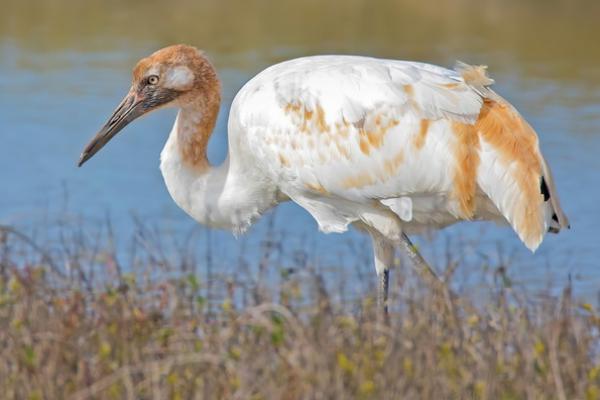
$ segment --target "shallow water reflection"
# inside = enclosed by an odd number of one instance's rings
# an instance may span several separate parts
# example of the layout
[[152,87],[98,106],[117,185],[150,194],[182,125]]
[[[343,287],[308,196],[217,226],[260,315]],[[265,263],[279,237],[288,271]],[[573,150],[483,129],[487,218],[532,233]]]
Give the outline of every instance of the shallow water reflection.
[[[373,2],[354,0],[315,1],[168,1],[24,1],[8,0],[0,17],[0,112],[2,145],[0,149],[0,179],[4,187],[0,201],[0,222],[29,226],[46,217],[60,214],[66,203],[70,211],[102,219],[108,209],[119,231],[130,231],[130,211],[148,220],[164,221],[174,232],[194,225],[172,202],[165,189],[158,168],[158,156],[175,114],[169,111],[153,115],[131,126],[81,171],[74,166],[81,149],[128,89],[130,69],[137,59],[162,46],[182,41],[204,48],[220,70],[224,92],[223,109],[209,150],[212,162],[221,162],[226,152],[225,126],[229,104],[237,90],[259,70],[277,61],[303,55],[322,53],[349,53],[426,61],[449,66],[457,59],[472,63],[489,64],[497,89],[520,109],[539,133],[542,148],[552,166],[564,207],[571,220],[574,230],[558,236],[548,236],[536,256],[529,255],[510,230],[479,224],[456,225],[434,239],[434,246],[441,246],[447,236],[476,240],[479,245],[466,248],[474,254],[485,253],[494,258],[496,243],[501,242],[508,252],[517,254],[518,278],[534,285],[548,270],[561,283],[571,273],[580,292],[596,291],[600,285],[599,243],[600,153],[600,47],[596,43],[600,33],[600,3],[589,1],[447,1],[426,3],[415,0]],[[316,225],[305,212],[288,203],[277,212],[276,223],[290,232],[285,239],[300,242],[309,236],[319,257],[326,259],[347,251],[347,237],[315,234]],[[228,246],[240,246],[228,234],[214,233],[225,254]],[[251,235],[266,229],[263,221]]]

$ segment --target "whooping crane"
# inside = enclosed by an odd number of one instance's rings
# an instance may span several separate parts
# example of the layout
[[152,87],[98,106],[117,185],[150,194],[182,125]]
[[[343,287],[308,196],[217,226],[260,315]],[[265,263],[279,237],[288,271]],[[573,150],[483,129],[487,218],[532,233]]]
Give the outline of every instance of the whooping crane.
[[534,130],[509,103],[489,88],[493,82],[483,68],[460,64],[453,70],[422,63],[351,56],[312,56],[287,61],[268,67],[244,85],[232,103],[228,122],[229,156],[221,166],[210,166],[205,152],[220,108],[221,86],[215,70],[204,54],[192,46],[176,45],[161,49],[138,62],[133,71],[133,81],[127,96],[84,150],[79,161],[80,167],[132,120],[161,107],[177,107],[179,112],[162,153],[160,167],[168,190],[177,205],[197,221],[211,227],[243,232],[265,211],[283,201],[292,200],[312,215],[323,232],[345,232],[350,223],[368,232],[372,238],[376,271],[379,277],[379,301],[387,313],[389,268],[397,245],[402,246],[414,262],[425,268],[426,264],[406,235],[429,229],[438,229],[460,221],[489,220],[509,224],[528,248],[535,251],[547,231],[557,232],[569,224],[561,208],[549,167],[542,156]]

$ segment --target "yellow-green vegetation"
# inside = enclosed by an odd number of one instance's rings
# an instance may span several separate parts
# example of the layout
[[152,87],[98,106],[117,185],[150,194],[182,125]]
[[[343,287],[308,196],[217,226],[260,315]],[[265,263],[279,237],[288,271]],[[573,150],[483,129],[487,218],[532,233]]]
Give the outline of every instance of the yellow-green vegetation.
[[[92,274],[93,266],[77,265],[73,254],[69,255],[70,265],[61,272],[59,262],[37,247],[32,251],[44,253],[42,257],[24,254],[24,248],[14,244],[21,239],[6,231],[0,246],[0,398],[5,399],[534,399],[600,399],[600,318],[597,307],[572,299],[568,286],[560,295],[530,298],[526,292],[505,286],[505,281],[490,285],[490,297],[484,300],[455,294],[417,282],[405,283],[393,299],[389,323],[379,321],[374,301],[368,293],[353,299],[340,300],[330,293],[319,274],[303,272],[285,273],[271,285],[251,286],[223,276],[223,289],[212,295],[207,284],[187,267],[167,273],[151,260],[145,273]],[[97,252],[97,263],[114,264],[113,256]]]

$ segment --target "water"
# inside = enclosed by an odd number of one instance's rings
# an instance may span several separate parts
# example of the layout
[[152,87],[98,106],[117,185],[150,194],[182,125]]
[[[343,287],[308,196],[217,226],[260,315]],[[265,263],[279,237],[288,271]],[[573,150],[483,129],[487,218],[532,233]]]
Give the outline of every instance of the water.
[[[548,274],[561,283],[571,274],[577,292],[590,293],[600,288],[600,214],[597,203],[600,198],[600,49],[598,45],[600,6],[597,2],[579,1],[451,1],[425,3],[415,0],[373,2],[356,0],[312,1],[168,1],[27,1],[5,0],[0,18],[0,181],[3,187],[0,197],[0,223],[28,226],[68,210],[95,220],[109,213],[117,230],[125,236],[132,230],[131,213],[176,232],[188,231],[195,225],[171,202],[158,169],[158,156],[174,118],[174,112],[164,111],[134,123],[81,170],[75,167],[81,149],[109,115],[129,87],[130,70],[138,59],[167,44],[182,42],[204,48],[221,73],[224,101],[216,132],[209,146],[209,159],[221,163],[226,153],[225,127],[229,105],[236,91],[257,72],[276,61],[310,54],[347,53],[423,61],[450,66],[458,59],[475,64],[488,64],[498,90],[519,109],[539,132],[542,149],[553,169],[564,208],[571,219],[573,230],[557,236],[550,235],[535,255],[528,254],[511,230],[486,224],[458,224],[422,243],[430,258],[439,259],[429,248],[440,248],[449,237],[475,243],[465,248],[474,256],[495,258],[497,243],[515,257],[513,272],[523,283],[536,285]],[[275,228],[286,228],[285,240],[310,248],[318,259],[332,259],[348,253],[350,239],[358,243],[360,254],[371,252],[358,234],[324,235],[316,233],[316,225],[304,211],[291,203],[280,206],[275,216]],[[242,245],[228,234],[216,232],[213,241],[223,254]],[[249,234],[249,242],[260,236],[268,222],[262,221]]]

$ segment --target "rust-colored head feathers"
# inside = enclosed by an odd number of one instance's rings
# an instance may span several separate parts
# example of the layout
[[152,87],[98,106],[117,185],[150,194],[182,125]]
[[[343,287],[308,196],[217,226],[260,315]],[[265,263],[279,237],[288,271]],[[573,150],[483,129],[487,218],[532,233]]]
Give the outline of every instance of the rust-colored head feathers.
[[133,79],[132,86],[143,86],[150,77],[157,77],[156,86],[167,90],[173,90],[177,92],[178,97],[182,96],[184,101],[189,101],[191,96],[184,96],[188,93],[202,91],[211,97],[220,91],[220,86],[215,69],[201,51],[191,46],[180,44],[166,47],[139,61],[133,70]]
[[187,157],[192,165],[204,163],[204,152],[208,138],[214,127],[220,103],[220,84],[215,70],[202,52],[192,46],[182,45],[174,45],[162,49],[139,61],[133,70],[132,84],[128,94],[114,112],[105,125],[84,149],[79,162],[80,166],[102,148],[107,142],[132,121],[145,114],[163,107],[175,106],[184,110],[193,108],[201,117],[189,131],[194,132],[181,140],[189,147],[193,146],[202,148],[187,151],[195,157]]

